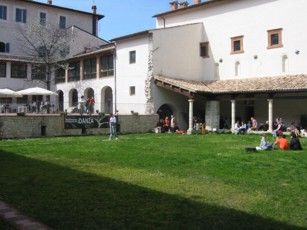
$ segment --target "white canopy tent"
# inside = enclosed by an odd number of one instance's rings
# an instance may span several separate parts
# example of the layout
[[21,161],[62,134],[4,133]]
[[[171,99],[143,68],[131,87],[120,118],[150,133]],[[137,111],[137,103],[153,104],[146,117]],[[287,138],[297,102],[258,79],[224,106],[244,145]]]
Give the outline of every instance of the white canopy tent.
[[22,95],[10,89],[6,88],[2,89],[0,89],[0,98],[5,98],[18,97],[22,97]]
[[[22,97],[22,95],[10,89],[6,88],[2,89],[0,89],[0,98],[7,98],[1,103],[0,101],[0,113],[5,113],[10,112],[11,108],[10,109],[11,105],[11,101],[7,100],[10,98]],[[8,105],[9,103],[10,105]]]
[[38,87],[34,87],[32,88],[25,89],[23,90],[17,91],[18,94],[23,95],[44,95],[49,96],[53,95],[58,96],[58,94],[49,90]]

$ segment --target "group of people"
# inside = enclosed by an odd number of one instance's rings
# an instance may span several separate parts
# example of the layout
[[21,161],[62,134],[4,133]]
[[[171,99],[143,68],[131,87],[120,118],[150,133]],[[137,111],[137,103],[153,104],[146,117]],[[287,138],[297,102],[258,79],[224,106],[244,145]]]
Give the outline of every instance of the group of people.
[[[258,124],[257,120],[253,117],[251,117],[250,121],[246,122],[238,120],[235,124],[234,129],[234,133],[237,134],[242,134],[246,133],[250,131],[268,131],[269,127],[268,121],[267,121],[263,124]],[[298,126],[293,121],[289,127],[286,127],[282,120],[282,118],[276,118],[276,119],[273,124],[273,129],[272,133],[275,138],[279,132],[283,132],[287,131],[293,133],[291,132],[295,133],[298,137],[300,134],[300,130]]]
[[285,135],[281,132],[280,131],[277,135],[277,136],[274,143],[269,143],[266,138],[266,134],[262,134],[261,136],[260,145],[255,148],[255,149],[260,151],[265,150],[279,149],[282,150],[302,150],[302,147],[300,142],[299,137],[295,132],[291,132],[291,136],[290,143],[289,142]]
[[180,130],[178,126],[174,115],[173,114],[169,116],[165,116],[164,118],[160,118],[156,126],[156,132],[160,133],[164,133],[166,132],[170,133],[185,134],[186,132],[186,130]]
[[156,126],[158,128],[159,128],[161,133],[168,132],[175,132],[178,128],[177,124],[176,126],[175,116],[173,115],[169,115],[171,116],[165,116],[165,118],[160,118]]
[[249,122],[239,121],[239,120],[235,123],[234,128],[234,133],[237,134],[243,134],[249,131],[254,131],[258,130],[258,124],[257,120],[253,117],[252,116]]
[[94,109],[95,101],[94,97],[92,96],[87,99],[86,100],[84,96],[81,96],[81,98],[79,110],[81,115],[83,115],[83,113],[86,113],[90,115],[93,113],[94,113]]

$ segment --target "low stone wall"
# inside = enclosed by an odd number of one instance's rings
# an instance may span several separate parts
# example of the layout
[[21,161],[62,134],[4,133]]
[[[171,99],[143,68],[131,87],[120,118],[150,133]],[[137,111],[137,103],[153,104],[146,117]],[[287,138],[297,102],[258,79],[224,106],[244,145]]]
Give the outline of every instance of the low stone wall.
[[[5,115],[0,115],[0,138],[29,138],[47,136],[75,136],[87,134],[87,135],[108,134],[110,130],[107,128],[89,128],[85,130],[79,129],[65,129],[64,121],[65,119],[65,114],[40,114],[27,114],[24,116],[18,116],[15,114],[9,114]],[[158,115],[119,115],[118,119],[120,126],[120,132],[124,134],[127,133],[143,133],[150,132],[155,126],[158,120]]]

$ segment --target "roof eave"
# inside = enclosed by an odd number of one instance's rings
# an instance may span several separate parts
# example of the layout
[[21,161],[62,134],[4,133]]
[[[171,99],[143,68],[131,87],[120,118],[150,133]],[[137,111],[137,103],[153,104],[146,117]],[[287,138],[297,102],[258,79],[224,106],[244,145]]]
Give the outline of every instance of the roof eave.
[[[51,4],[43,3],[44,2],[30,1],[25,1],[28,3],[38,5],[50,7],[56,8],[64,10],[76,12],[89,15],[96,16],[97,16],[97,19],[100,20],[105,17],[104,15],[100,14],[94,14],[90,12],[83,11],[70,8],[66,7],[59,6]],[[19,1],[23,1],[25,0],[21,0]]]
[[134,33],[119,37],[111,39],[110,41],[113,42],[124,40],[133,38],[147,35],[150,33],[150,30],[147,30],[143,31]]
[[154,18],[161,17],[172,14],[185,11],[188,10],[201,7],[209,4],[215,3],[221,1],[226,1],[224,0],[210,0],[212,1],[208,1],[198,4],[194,4],[190,6],[182,8],[176,9],[178,10],[173,10],[165,12],[158,14],[157,14],[153,16]]

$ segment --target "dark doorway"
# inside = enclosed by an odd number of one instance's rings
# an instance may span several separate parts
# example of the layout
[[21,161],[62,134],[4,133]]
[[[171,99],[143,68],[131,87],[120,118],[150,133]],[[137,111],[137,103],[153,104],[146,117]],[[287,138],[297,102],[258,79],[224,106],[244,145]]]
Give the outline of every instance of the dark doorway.
[[249,121],[251,118],[252,117],[256,116],[253,114],[255,114],[254,111],[254,106],[248,105],[247,107],[246,105],[245,114],[245,121]]
[[163,120],[166,116],[170,117],[173,113],[173,112],[170,106],[166,104],[163,105],[158,109],[157,114],[159,115],[159,119],[163,118]]

